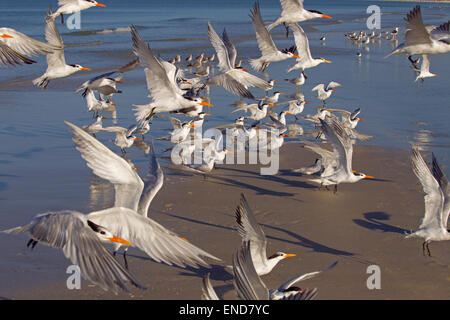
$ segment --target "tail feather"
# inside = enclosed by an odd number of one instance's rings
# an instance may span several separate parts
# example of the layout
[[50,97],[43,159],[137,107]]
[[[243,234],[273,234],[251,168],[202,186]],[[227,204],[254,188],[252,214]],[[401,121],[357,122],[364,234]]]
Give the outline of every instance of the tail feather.
[[35,84],[33,85],[46,89],[50,81],[45,75],[42,76],[33,80],[32,83]]
[[0,233],[13,234],[18,234],[24,232],[25,232],[30,228],[31,224],[31,223],[24,226],[20,226],[5,230],[1,230]]
[[269,65],[261,58],[257,58],[259,59],[251,59],[250,61],[250,65],[251,65],[253,69],[259,72],[263,72],[266,68]]

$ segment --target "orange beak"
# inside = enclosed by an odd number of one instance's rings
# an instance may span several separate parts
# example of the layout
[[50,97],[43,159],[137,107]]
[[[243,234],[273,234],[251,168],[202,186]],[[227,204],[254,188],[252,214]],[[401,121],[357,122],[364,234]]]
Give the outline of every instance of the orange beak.
[[113,106],[116,106],[116,104],[114,103],[110,104]]
[[309,102],[304,102],[304,104],[309,104]]
[[286,258],[293,257],[297,255],[295,254],[286,254],[285,257]]
[[289,136],[290,135],[283,134],[283,137],[288,138]]
[[206,102],[202,101],[203,102],[199,103],[200,105],[205,106],[212,107],[214,106]]
[[365,178],[373,179],[376,177],[367,175],[366,174]]
[[81,66],[80,70],[84,70],[88,71],[92,70],[90,68],[82,67]]
[[206,113],[204,113],[205,117],[207,114],[208,116],[212,114]]
[[226,154],[234,154],[234,152],[229,150],[226,150]]
[[100,118],[103,119],[107,119],[109,118],[103,117]]
[[5,34],[2,34],[1,37],[4,38],[15,38],[13,36]]
[[105,7],[106,7],[106,5],[99,3],[98,3],[94,6]]
[[186,81],[187,84],[192,85],[192,83],[188,81]]
[[286,93],[280,93],[282,92],[278,93],[281,95]]
[[143,140],[141,138],[135,137],[133,137],[137,140]]
[[358,121],[364,121],[364,119],[363,118],[359,118]]
[[118,80],[114,82],[121,84],[123,83],[123,82],[119,80]]
[[242,68],[241,70],[246,72],[250,72],[246,69]]
[[324,18],[331,19],[333,18],[327,15],[323,14],[321,17]]
[[194,124],[190,124],[191,129],[192,128],[195,128],[195,125]]
[[109,241],[114,242],[120,243],[126,245],[131,246],[129,245],[133,245],[131,243],[123,239],[116,236],[111,237],[113,238],[108,238]]
[[292,58],[295,58],[300,59],[300,57],[296,55],[292,55]]
[[337,91],[335,89],[331,89],[331,91]]
[[268,107],[272,107],[271,108],[275,106],[272,105],[268,105]]
[[273,80],[274,83],[279,82],[277,80]]
[[292,115],[292,113],[286,112],[286,115]]
[[325,63],[332,63],[332,62],[328,60],[324,60]]

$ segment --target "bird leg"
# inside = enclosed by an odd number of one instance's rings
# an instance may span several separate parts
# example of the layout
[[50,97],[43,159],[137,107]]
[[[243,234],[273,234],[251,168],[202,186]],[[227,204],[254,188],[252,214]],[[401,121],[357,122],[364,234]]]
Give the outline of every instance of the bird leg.
[[286,38],[288,38],[289,34],[289,29],[287,25],[285,24],[287,23],[283,23],[284,26],[286,30]]
[[426,242],[426,246],[427,252],[429,257],[431,257],[431,253],[429,247],[429,243],[431,242]]
[[337,184],[335,184],[334,191],[333,193],[336,194],[337,192]]
[[27,244],[27,247],[30,247],[31,245],[31,250],[33,250],[36,245],[36,244],[39,242],[33,239],[30,239]]
[[128,265],[127,259],[126,256],[127,249],[125,249],[123,253],[123,255],[125,266],[126,269],[129,270]]
[[61,16],[61,23],[64,24],[64,17],[62,13]]

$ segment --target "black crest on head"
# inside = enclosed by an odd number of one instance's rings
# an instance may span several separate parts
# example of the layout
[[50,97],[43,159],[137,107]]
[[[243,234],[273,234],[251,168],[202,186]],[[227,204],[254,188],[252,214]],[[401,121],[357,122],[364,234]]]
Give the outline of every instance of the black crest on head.
[[297,49],[295,45],[293,46],[292,46],[288,48],[282,50],[283,53],[290,53],[295,54],[295,53]]
[[93,231],[98,232],[100,231],[100,226],[89,220],[87,222],[89,226]]
[[310,12],[319,14],[323,14],[323,13],[317,10],[307,10]]

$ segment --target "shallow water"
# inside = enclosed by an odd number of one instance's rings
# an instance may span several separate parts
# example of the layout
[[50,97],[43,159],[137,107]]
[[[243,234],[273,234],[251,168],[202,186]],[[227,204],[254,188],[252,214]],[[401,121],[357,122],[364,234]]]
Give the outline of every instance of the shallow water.
[[[132,24],[137,26],[140,33],[155,52],[168,60],[178,53],[184,57],[204,51],[207,56],[214,52],[207,38],[206,21],[210,21],[219,34],[225,26],[237,48],[239,58],[252,58],[258,55],[254,32],[248,14],[254,1],[210,1],[199,7],[199,1],[165,1],[164,7],[158,7],[160,2],[107,0],[108,8],[93,8],[81,13],[81,30],[70,30],[58,23],[58,27],[66,44],[66,61],[92,68],[93,72],[80,72],[72,77],[51,82],[47,91],[33,87],[30,81],[44,73],[46,65],[44,56],[34,58],[38,63],[29,66],[1,67],[0,82],[0,203],[0,229],[22,224],[35,214],[50,210],[73,209],[84,211],[96,209],[111,204],[111,187],[95,179],[74,147],[69,131],[62,120],[67,120],[81,126],[89,124],[93,118],[86,111],[84,99],[73,92],[85,81],[100,73],[125,64],[133,58],[131,38],[126,29]],[[318,83],[336,81],[342,84],[329,100],[328,106],[350,110],[360,107],[365,120],[357,127],[360,132],[376,137],[366,144],[407,149],[414,142],[435,153],[440,163],[447,166],[450,156],[450,143],[448,126],[450,69],[449,54],[431,56],[431,72],[438,73],[438,77],[414,83],[415,75],[405,56],[383,57],[392,50],[394,44],[386,40],[360,48],[345,39],[344,32],[366,30],[366,6],[377,3],[382,9],[382,28],[388,30],[398,26],[404,31],[403,17],[416,4],[407,2],[327,1],[307,1],[304,7],[321,10],[334,19],[313,20],[303,25],[308,33],[312,56],[322,56],[334,62],[307,70],[308,79],[302,90],[308,103],[303,113],[314,113],[319,103],[311,89]],[[0,20],[3,26],[11,27],[43,41],[43,18],[49,4],[56,6],[56,1],[26,0],[0,4]],[[119,87],[124,92],[113,97],[117,107],[117,124],[126,127],[134,123],[132,104],[146,104],[148,100],[143,70],[139,67],[125,74],[124,84]],[[221,88],[211,88],[210,96],[213,107],[203,128],[211,127],[233,121],[238,114],[231,114],[229,105],[239,99]],[[7,261],[0,261],[0,274],[4,277],[16,266],[26,267],[26,259],[18,259],[12,248],[24,248],[23,237],[1,236],[11,248]],[[427,24],[440,24],[450,19],[450,4],[421,3],[423,18]],[[286,75],[286,70],[294,61],[285,61],[270,65],[266,72],[270,78],[280,80],[297,76],[296,72]],[[260,1],[263,18],[268,21],[275,19],[280,11],[278,1]],[[275,43],[281,48],[293,45],[293,37],[285,38],[283,26],[273,30]],[[168,123],[160,119],[154,121],[149,138],[167,135]],[[127,156],[137,165],[145,167],[147,155],[138,148],[131,148]],[[98,134],[99,139],[116,151],[111,134]],[[281,80],[277,85],[277,90],[293,94],[294,88]],[[155,142],[158,151],[168,144]],[[356,56],[358,50],[364,54],[360,61]],[[325,34],[327,39],[324,43],[318,39]],[[264,94],[253,89],[256,96]],[[106,120],[104,125],[110,125],[112,120]],[[282,96],[279,102],[289,99]]]

